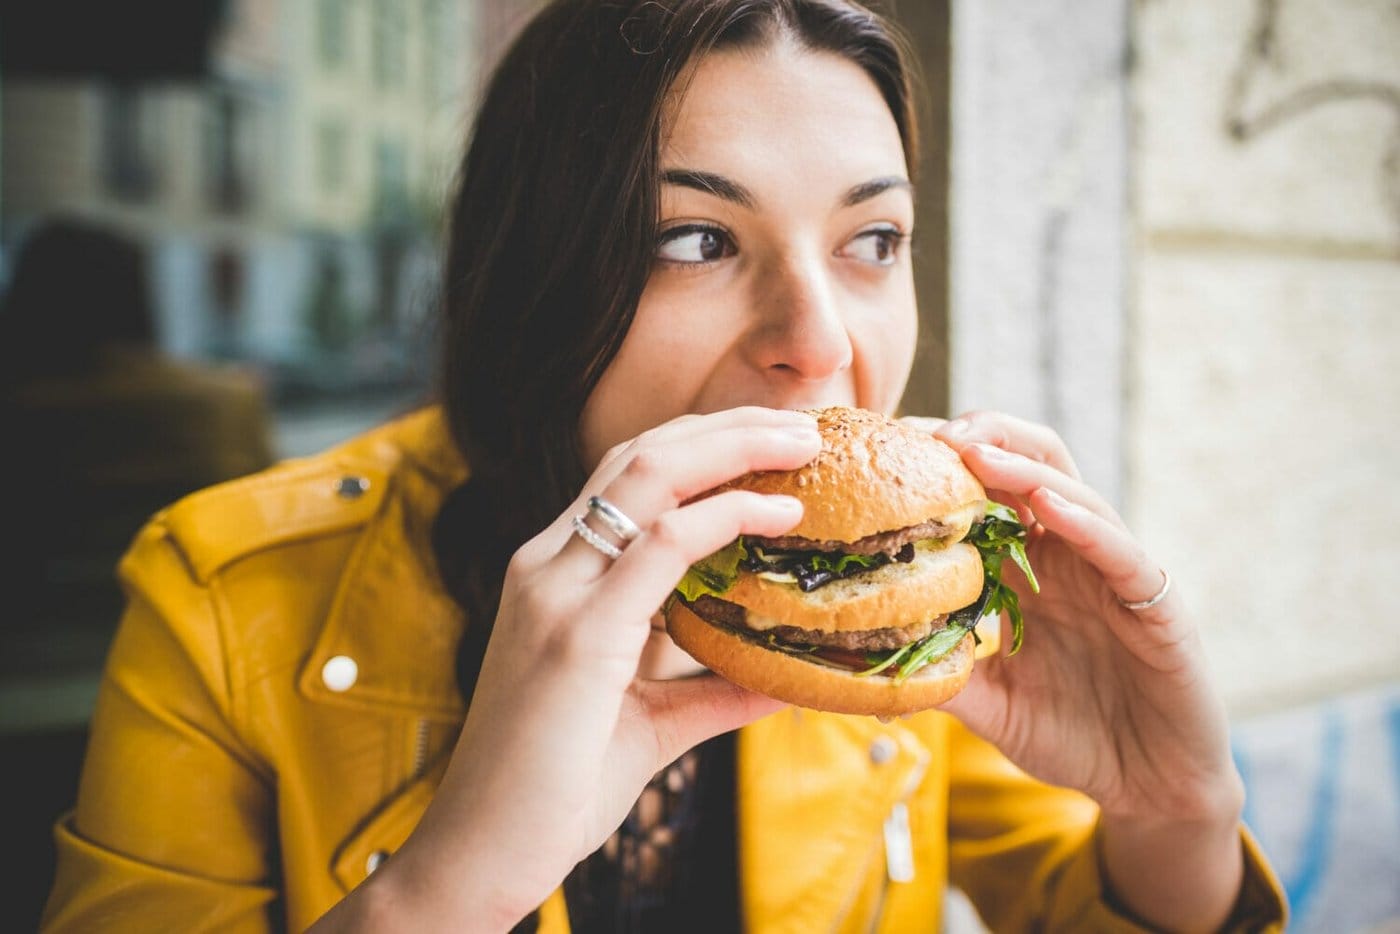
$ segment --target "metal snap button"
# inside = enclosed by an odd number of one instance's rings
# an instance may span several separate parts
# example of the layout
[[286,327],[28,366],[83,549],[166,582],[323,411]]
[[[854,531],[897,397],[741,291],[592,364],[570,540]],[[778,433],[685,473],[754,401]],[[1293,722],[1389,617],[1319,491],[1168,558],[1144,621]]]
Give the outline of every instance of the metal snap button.
[[882,765],[893,759],[897,751],[895,741],[887,736],[881,736],[874,740],[869,749],[869,755],[872,762],[876,765]]
[[370,481],[366,477],[347,475],[338,480],[336,486],[337,495],[345,499],[357,499],[370,489]]
[[347,656],[339,655],[329,659],[324,663],[321,674],[324,685],[330,690],[338,693],[349,690],[356,682],[358,675],[358,666],[354,659]]
[[389,851],[380,849],[370,853],[366,861],[366,875],[373,874],[389,857]]

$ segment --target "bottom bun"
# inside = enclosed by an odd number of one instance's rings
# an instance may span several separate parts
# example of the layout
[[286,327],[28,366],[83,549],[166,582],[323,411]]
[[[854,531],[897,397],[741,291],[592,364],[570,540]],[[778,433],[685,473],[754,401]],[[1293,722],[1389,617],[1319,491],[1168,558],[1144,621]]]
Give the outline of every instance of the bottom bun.
[[741,687],[802,707],[829,712],[890,717],[926,710],[944,702],[961,691],[969,679],[974,662],[973,639],[971,633],[946,655],[900,683],[882,675],[864,677],[768,647],[733,631],[704,621],[678,599],[672,601],[666,615],[667,629],[676,644],[707,668]]

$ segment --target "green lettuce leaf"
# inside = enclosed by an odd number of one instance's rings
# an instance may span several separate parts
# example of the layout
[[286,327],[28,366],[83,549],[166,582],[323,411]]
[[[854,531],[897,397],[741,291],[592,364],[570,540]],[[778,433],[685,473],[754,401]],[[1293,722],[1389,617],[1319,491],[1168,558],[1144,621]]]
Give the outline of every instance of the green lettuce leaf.
[[675,589],[688,603],[703,595],[719,596],[731,589],[738,577],[738,566],[748,556],[742,537],[722,549],[691,565]]

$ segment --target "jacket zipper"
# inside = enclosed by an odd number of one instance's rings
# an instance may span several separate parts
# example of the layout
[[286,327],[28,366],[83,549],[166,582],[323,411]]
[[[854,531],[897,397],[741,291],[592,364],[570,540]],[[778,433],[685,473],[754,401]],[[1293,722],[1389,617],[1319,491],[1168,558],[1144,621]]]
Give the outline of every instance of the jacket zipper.
[[886,869],[886,877],[874,910],[871,915],[870,932],[878,931],[883,915],[884,907],[892,884],[913,882],[915,875],[915,864],[908,808],[908,803],[925,775],[930,759],[926,751],[916,763],[906,781],[902,797],[895,802],[883,825],[883,838]]
[[421,776],[426,762],[427,757],[430,723],[426,720],[420,720],[417,724],[417,730],[415,742],[413,764],[411,775],[415,779]]

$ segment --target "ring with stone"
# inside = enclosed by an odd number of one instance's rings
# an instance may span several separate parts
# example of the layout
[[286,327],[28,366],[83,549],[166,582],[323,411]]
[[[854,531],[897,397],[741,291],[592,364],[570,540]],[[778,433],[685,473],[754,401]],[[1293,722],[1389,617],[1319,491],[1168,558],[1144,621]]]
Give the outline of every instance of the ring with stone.
[[589,526],[585,520],[587,514],[581,514],[573,517],[572,522],[573,531],[587,543],[607,557],[614,560],[621,556],[623,550],[605,538]]

